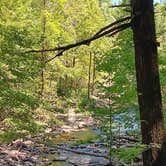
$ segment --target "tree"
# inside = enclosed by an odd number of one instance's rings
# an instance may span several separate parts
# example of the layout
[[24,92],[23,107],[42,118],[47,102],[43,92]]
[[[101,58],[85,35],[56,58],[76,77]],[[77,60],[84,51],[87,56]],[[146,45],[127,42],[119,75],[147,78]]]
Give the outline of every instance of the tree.
[[[93,41],[107,35],[108,36],[112,36],[121,31],[131,26],[132,25],[134,35],[135,51],[136,70],[137,84],[138,98],[140,110],[141,125],[142,139],[143,143],[147,145],[148,149],[143,153],[143,157],[144,165],[158,165],[164,156],[162,150],[158,147],[163,145],[164,141],[164,125],[162,109],[161,94],[159,76],[157,54],[157,45],[155,31],[154,17],[153,0],[142,0],[138,1],[136,0],[132,0],[132,15],[131,23],[121,24],[123,23],[131,18],[131,17],[126,17],[115,22],[101,29],[93,36],[85,40],[80,42],[76,41],[76,43],[54,48],[42,50],[31,50],[22,53],[32,53],[49,52],[58,51],[57,55],[51,58],[51,60],[62,55],[66,51],[82,45],[89,45]],[[82,39],[82,35],[77,31],[77,38]],[[121,25],[116,26],[119,22]],[[72,6],[72,2],[71,4],[68,6]],[[75,26],[75,20],[73,23]]]
[[162,150],[159,147],[163,145],[164,139],[164,125],[162,109],[161,94],[159,76],[158,66],[157,51],[157,46],[158,44],[156,40],[155,28],[154,15],[153,0],[132,0],[132,15],[133,19],[132,23],[132,27],[134,35],[135,53],[136,76],[137,80],[137,86],[139,106],[140,112],[141,126],[142,138],[142,142],[148,146],[147,150],[143,152],[143,162],[144,166],[152,166],[164,165],[161,162],[163,155],[161,154]]
[[[44,51],[46,43],[45,38],[46,33],[45,35],[46,31],[46,23],[47,19],[46,21],[46,16],[43,16],[42,23],[42,28],[43,30],[42,31],[43,33],[41,37],[42,39],[42,48]],[[41,99],[42,98],[44,94],[44,90],[45,86],[44,88],[45,82],[44,76],[45,72],[44,74],[44,68],[42,68],[41,75],[41,82],[40,95]],[[45,53],[43,51],[41,54],[41,64],[44,66],[45,61],[46,57]],[[43,3],[43,9],[45,12],[46,8],[46,0],[44,0]]]

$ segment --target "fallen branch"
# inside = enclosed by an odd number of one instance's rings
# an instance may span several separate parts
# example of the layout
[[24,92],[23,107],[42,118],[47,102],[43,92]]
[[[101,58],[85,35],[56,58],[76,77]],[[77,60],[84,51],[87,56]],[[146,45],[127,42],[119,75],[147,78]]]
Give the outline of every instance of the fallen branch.
[[139,142],[139,139],[129,136],[121,135],[123,136],[114,136],[115,139],[123,139],[133,142]]
[[72,152],[74,153],[88,155],[92,156],[101,157],[108,158],[108,156],[106,155],[95,153],[86,152],[82,152],[80,151],[67,148],[66,148],[59,146],[55,145],[54,147],[58,149],[59,149]]

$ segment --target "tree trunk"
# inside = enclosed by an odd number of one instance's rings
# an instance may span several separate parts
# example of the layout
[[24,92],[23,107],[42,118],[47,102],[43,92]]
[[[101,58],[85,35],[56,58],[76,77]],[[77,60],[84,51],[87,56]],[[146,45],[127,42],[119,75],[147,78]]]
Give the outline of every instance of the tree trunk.
[[164,155],[161,154],[161,148],[157,147],[157,145],[163,145],[164,137],[164,125],[162,109],[161,94],[159,76],[158,65],[157,50],[157,46],[155,30],[154,15],[153,0],[132,0],[132,26],[134,35],[135,53],[135,61],[136,69],[137,85],[138,97],[140,113],[141,127],[142,139],[142,143],[148,145],[150,148],[143,153],[143,166],[160,166],[165,163],[161,163],[161,159]]
[[93,71],[92,84],[92,91],[91,92],[93,96],[94,94],[94,88],[95,84],[96,72],[96,60],[95,55],[94,53],[93,60]]
[[89,65],[88,78],[88,99],[90,99],[90,95],[91,83],[91,73],[92,59],[92,54],[90,51],[89,58]]
[[[40,93],[40,97],[43,98],[44,92],[45,81],[44,76],[44,70],[45,72],[44,67],[46,57],[45,52],[41,52],[41,63],[43,66],[42,65],[41,78],[41,82]],[[45,48],[45,40],[46,26],[46,18],[44,15],[42,22],[43,26],[42,24],[43,28],[42,26],[43,29],[42,40],[42,50],[46,49]],[[43,10],[47,9],[46,8],[46,0],[44,0],[43,3]]]
[[76,64],[76,57],[74,56],[72,60],[72,67],[74,68]]
[[102,8],[102,0],[99,0],[99,8]]

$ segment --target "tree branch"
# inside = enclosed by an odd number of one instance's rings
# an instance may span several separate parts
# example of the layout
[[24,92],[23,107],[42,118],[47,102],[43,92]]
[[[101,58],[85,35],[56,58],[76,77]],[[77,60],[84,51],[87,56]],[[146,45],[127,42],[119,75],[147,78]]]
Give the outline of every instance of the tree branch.
[[[125,23],[127,24],[123,24],[115,28],[113,28],[101,34],[99,35],[101,36],[97,36],[99,38],[103,36],[111,37],[118,33],[119,32],[124,30],[130,27],[131,25],[131,23]],[[64,49],[58,53],[58,54],[51,58],[45,61],[45,63],[47,63],[51,61],[57,57],[60,56],[62,56],[65,51],[78,46],[82,45],[84,45],[79,43],[85,42],[83,40],[82,42],[70,45],[70,47],[63,47]],[[88,46],[90,43],[92,41],[97,39],[96,36],[93,36],[90,41],[87,40],[89,39],[85,40],[86,42],[88,41],[89,43],[89,44],[87,43]]]
[[95,36],[99,34],[105,30],[117,24],[125,21],[131,19],[131,16],[127,16],[127,17],[120,19],[110,24],[105,27],[100,29],[95,35]]
[[59,57],[63,55],[64,50],[61,51],[57,54],[51,58],[45,61],[45,63],[47,63],[51,61],[57,57]]
[[124,12],[131,13],[131,10],[125,9],[123,9]]
[[[70,49],[83,45],[90,45],[91,42],[100,38],[104,36],[110,37],[113,36],[119,32],[125,29],[126,29],[131,26],[131,19],[130,22],[129,23],[125,23],[120,25],[117,25],[117,24],[121,23],[130,19],[132,18],[130,17],[132,16],[127,16],[108,25],[103,28],[102,28],[93,36],[89,38],[79,42],[71,44],[65,46],[57,47],[49,49],[35,50],[31,50],[19,53],[19,54],[32,53],[36,53],[51,52],[58,51],[58,53],[56,55],[49,59],[44,62],[47,63],[51,61],[57,57],[62,56],[64,52]],[[114,26],[116,27],[113,26],[116,25],[118,26]]]
[[119,32],[120,32],[128,28],[131,24],[129,23],[127,24],[126,24],[122,27],[118,29],[112,33],[111,33],[105,36],[107,37],[111,37],[118,33]]
[[101,33],[97,35],[95,35],[89,38],[79,42],[71,44],[65,46],[57,47],[49,49],[39,50],[31,50],[24,52],[20,53],[22,54],[25,53],[23,54],[28,53],[35,53],[46,52],[59,51],[63,51],[63,52],[67,50],[71,49],[78,46],[84,45],[88,45],[93,41],[98,39],[108,34],[124,27],[130,27],[130,23],[125,23],[127,24],[124,24],[114,27],[113,28],[103,32],[104,33]]
[[132,5],[128,4],[123,4],[121,5],[113,5],[108,7],[113,8],[126,7],[130,7]]

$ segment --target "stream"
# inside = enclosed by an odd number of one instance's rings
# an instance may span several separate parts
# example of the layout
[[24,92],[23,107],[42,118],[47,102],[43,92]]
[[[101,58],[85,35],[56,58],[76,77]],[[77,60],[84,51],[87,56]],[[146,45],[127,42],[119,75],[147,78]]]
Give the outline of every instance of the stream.
[[[50,139],[52,143],[48,142],[47,144],[37,143],[41,136],[25,140],[17,140],[13,142],[13,143],[9,145],[5,145],[0,147],[1,151],[0,152],[0,165],[7,166],[23,165],[28,166],[36,165],[41,166],[47,165],[64,166],[75,166],[79,165],[84,166],[88,165],[95,166],[100,166],[109,165],[109,161],[107,157],[108,155],[109,149],[106,144],[102,141],[98,139],[96,141],[97,136],[96,132],[91,129],[83,129],[79,131],[75,131],[68,133],[66,132],[56,136],[52,135]],[[87,142],[89,143],[84,143],[86,137],[93,138],[95,139]],[[82,139],[77,140],[81,137]]]
[[34,136],[28,136],[23,139],[18,139],[9,144],[0,144],[0,165],[5,166],[35,166],[33,165],[42,166],[50,165],[55,166],[106,166],[111,164],[108,158],[109,148],[105,140],[100,137],[100,131],[96,124],[94,119],[92,117],[84,116],[81,114],[76,114],[71,108],[67,115],[57,115],[57,118],[65,121],[65,125],[61,127],[55,129],[48,127],[45,131],[45,137],[41,134]]
[[[52,128],[48,127],[45,131],[45,137],[41,134],[34,136],[28,136],[24,139],[18,139],[9,144],[0,144],[0,165],[5,166],[45,166],[49,165],[54,166],[109,166],[113,165],[118,166],[122,166],[125,164],[119,164],[115,162],[111,165],[109,158],[109,154],[110,146],[109,146],[105,135],[103,135],[101,131],[98,127],[98,122],[94,118],[86,116],[82,114],[76,113],[71,108],[67,115],[61,114],[57,115],[58,119],[65,121],[65,123],[62,127],[56,128]],[[135,142],[135,138],[126,139],[123,137],[118,139],[114,138],[113,143],[113,148],[117,148],[118,146],[126,148],[131,148]],[[137,166],[140,164],[136,163]],[[139,162],[142,160],[140,158]]]

